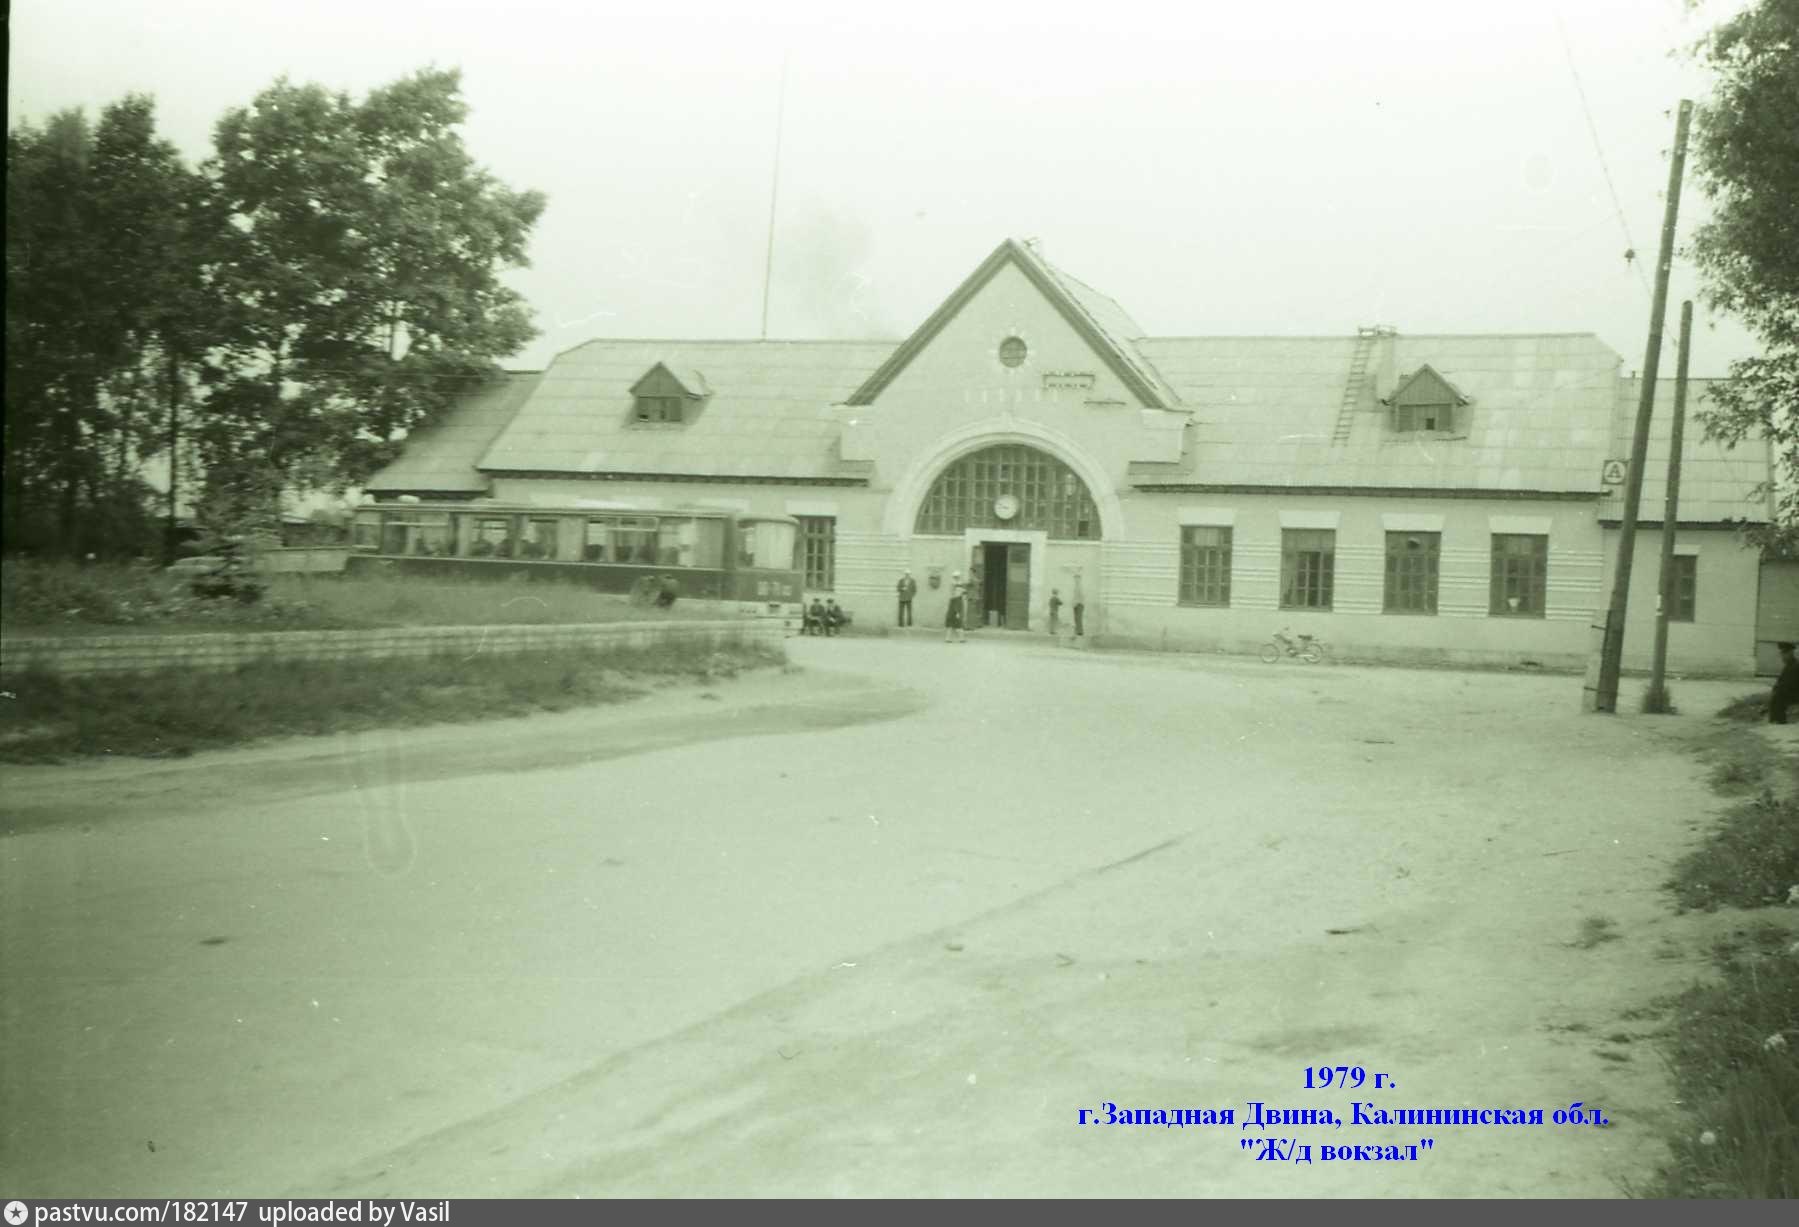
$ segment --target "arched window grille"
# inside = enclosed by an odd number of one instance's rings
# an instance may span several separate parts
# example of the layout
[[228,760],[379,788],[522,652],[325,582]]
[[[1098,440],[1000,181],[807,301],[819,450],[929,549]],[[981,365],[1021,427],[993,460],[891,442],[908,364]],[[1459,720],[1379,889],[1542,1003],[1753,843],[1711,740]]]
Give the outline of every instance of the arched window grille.
[[[914,531],[921,534],[960,534],[967,528],[1005,528],[1044,531],[1053,539],[1100,539],[1100,522],[1096,506],[1085,483],[1066,464],[1046,453],[1022,444],[1000,444],[974,452],[952,463],[937,478],[919,508]],[[995,501],[1008,493],[1019,502],[1014,517],[1002,521],[995,513]]]

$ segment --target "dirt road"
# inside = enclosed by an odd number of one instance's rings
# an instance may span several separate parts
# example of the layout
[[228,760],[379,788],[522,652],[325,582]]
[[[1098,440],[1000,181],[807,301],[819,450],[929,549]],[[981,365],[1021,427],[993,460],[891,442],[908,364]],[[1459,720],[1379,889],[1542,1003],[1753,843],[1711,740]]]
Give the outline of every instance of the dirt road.
[[[280,745],[174,763],[11,769],[0,775],[0,1167],[7,1196],[823,1194],[1609,1196],[1651,1167],[1670,1092],[1629,1010],[1700,972],[1699,940],[1657,892],[1666,867],[1716,805],[1678,742],[1701,718],[1582,717],[1578,680],[1079,653],[1019,642],[794,641],[798,670],[658,696],[627,707],[467,727]],[[1351,1116],[1351,1100],[1392,1108],[1603,1108],[1611,1127],[1239,1128],[1251,1102]],[[1264,1135],[1312,1145],[1432,1144],[1413,1162],[1258,1160]],[[1079,1125],[1109,1101],[1124,1109],[1233,1109],[1238,1124],[1179,1128]],[[1306,1066],[1357,1064],[1398,1086],[1307,1092]],[[1683,683],[1684,706],[1708,713],[1744,685]]]

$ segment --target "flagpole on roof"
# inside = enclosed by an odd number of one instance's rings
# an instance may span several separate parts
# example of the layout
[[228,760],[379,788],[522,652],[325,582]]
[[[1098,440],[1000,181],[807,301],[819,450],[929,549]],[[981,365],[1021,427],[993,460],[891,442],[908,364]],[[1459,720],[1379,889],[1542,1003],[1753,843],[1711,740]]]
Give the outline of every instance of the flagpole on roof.
[[760,335],[762,340],[767,340],[769,298],[771,278],[782,137],[784,122],[784,105],[787,80],[788,54],[783,53],[777,116],[776,135],[765,260],[765,272]]

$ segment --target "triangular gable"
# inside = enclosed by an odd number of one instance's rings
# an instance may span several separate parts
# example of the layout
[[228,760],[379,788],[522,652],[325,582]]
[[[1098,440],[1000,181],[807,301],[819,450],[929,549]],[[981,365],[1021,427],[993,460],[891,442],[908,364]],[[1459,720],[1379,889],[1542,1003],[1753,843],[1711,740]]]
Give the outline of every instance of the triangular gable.
[[701,399],[711,394],[710,390],[697,370],[686,368],[675,370],[659,360],[629,390],[634,397],[661,397],[680,396],[692,399]]
[[848,405],[867,405],[948,325],[968,302],[1009,263],[1016,265],[1129,390],[1147,407],[1170,409],[1169,398],[1141,368],[1122,341],[1114,337],[1036,255],[1016,240],[1006,239],[849,398]]
[[1449,405],[1461,406],[1469,403],[1469,399],[1427,363],[1402,381],[1385,403],[1393,407]]

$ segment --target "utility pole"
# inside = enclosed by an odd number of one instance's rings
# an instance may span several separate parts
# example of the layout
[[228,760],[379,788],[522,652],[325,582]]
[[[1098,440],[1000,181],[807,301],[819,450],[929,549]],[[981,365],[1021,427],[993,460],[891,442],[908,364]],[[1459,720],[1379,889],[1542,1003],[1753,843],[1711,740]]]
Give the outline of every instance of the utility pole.
[[1623,512],[1613,590],[1605,624],[1596,688],[1587,695],[1592,712],[1615,713],[1643,477],[1657,380],[1668,287],[1692,103],[1683,99],[1679,106],[1675,142],[1672,154],[1648,339],[1641,377],[1642,385],[1625,488]]
[[784,124],[784,108],[787,79],[788,57],[784,54],[782,64],[777,115],[777,125],[765,261],[765,277],[760,336],[763,341],[767,339],[768,315],[779,177],[782,136]]
[[1682,304],[1674,406],[1671,426],[1670,449],[1662,526],[1660,579],[1651,678],[1646,706],[1651,712],[1666,712],[1669,708],[1665,685],[1668,626],[1677,594],[1673,566],[1679,494],[1679,483],[1692,321],[1692,303],[1689,299]]

